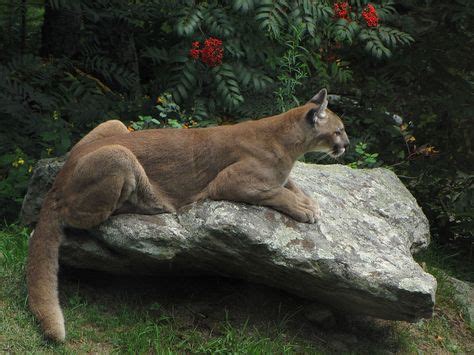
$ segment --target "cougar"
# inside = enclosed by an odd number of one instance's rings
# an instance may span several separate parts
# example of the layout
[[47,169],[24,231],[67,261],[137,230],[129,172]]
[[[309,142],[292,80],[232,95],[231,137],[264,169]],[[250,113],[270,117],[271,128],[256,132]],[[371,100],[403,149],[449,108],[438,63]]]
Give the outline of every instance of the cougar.
[[66,162],[44,200],[37,225],[30,239],[27,270],[27,280],[30,309],[39,321],[46,338],[59,342],[65,339],[64,317],[59,303],[57,286],[58,252],[65,227],[89,229],[105,221],[113,214],[127,213],[152,214],[178,211],[181,207],[203,199],[228,200],[270,207],[287,215],[300,222],[314,223],[320,214],[317,202],[305,194],[288,176],[297,158],[306,152],[321,151],[336,157],[344,153],[349,143],[342,120],[327,108],[327,90],[323,89],[307,103],[278,115],[228,126],[190,129],[154,129],[131,132],[119,121],[113,120],[102,123],[89,133],[73,147]]

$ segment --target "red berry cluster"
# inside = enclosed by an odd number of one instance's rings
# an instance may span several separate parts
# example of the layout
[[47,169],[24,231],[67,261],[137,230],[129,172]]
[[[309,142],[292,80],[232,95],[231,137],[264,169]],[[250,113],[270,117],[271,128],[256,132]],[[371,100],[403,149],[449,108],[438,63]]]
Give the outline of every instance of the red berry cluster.
[[349,15],[351,8],[348,2],[336,2],[333,7],[334,13],[337,18],[342,18],[347,20],[349,19]]
[[200,42],[198,41],[196,41],[192,43],[192,49],[190,49],[189,54],[193,59],[198,59],[200,54],[200,48],[199,50]]
[[366,8],[362,11],[362,16],[365,20],[368,27],[377,27],[378,25],[379,18],[376,11],[374,6],[372,4],[368,4]]
[[210,67],[213,67],[222,64],[222,62],[224,51],[222,45],[222,41],[216,38],[211,37],[205,40],[203,48],[200,49],[201,45],[200,41],[196,41],[192,43],[192,47],[189,52],[189,55],[194,59],[198,59],[200,58],[202,62]]
[[[368,27],[378,27],[379,18],[375,8],[372,4],[368,4],[362,11],[362,15]],[[350,17],[349,16],[351,11],[351,7],[348,1],[336,1],[333,6],[333,10],[336,18],[341,18],[350,21]]]

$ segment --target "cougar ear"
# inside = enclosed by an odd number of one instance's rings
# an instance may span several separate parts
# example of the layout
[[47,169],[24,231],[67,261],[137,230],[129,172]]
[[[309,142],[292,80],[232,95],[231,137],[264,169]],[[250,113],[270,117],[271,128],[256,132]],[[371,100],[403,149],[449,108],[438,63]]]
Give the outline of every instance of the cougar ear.
[[326,88],[322,88],[310,101],[312,103],[316,103],[314,104],[320,105],[317,111],[316,115],[320,118],[324,118],[326,115],[325,111],[328,105],[327,92]]
[[319,105],[323,103],[325,101],[327,101],[327,90],[324,88],[323,88],[312,98],[308,101]]

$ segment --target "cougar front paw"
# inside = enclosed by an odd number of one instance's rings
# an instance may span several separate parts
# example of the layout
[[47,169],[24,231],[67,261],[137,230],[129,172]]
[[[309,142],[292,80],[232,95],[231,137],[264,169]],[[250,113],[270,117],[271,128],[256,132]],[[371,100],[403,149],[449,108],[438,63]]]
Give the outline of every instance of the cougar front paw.
[[299,222],[308,223],[312,224],[316,222],[317,218],[317,217],[313,210],[307,209],[305,210],[301,210],[296,213],[293,214],[292,217]]
[[318,205],[316,201],[315,201],[310,198],[300,200],[297,207],[292,215],[292,217],[300,222],[309,223],[315,223],[320,216],[320,210]]
[[321,211],[318,202],[309,197],[308,196],[309,204],[308,202],[309,207],[313,212],[316,219],[319,219],[321,215]]

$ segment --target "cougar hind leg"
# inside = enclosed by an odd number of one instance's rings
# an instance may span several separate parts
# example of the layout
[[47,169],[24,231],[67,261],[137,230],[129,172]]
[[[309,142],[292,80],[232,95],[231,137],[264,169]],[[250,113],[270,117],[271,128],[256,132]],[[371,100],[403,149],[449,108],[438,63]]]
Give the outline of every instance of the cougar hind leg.
[[129,133],[127,128],[121,121],[117,120],[109,120],[100,124],[80,140],[73,148],[74,149],[85,144],[95,141],[99,139],[116,135],[125,134]]
[[61,212],[67,225],[72,227],[84,229],[92,228],[109,218],[111,214],[126,207],[126,212],[132,212],[154,214],[173,210],[159,191],[152,186],[143,168],[131,151],[121,145],[108,145],[100,148],[80,158],[70,179],[65,187],[63,196],[67,196],[62,204]]

